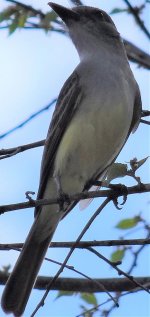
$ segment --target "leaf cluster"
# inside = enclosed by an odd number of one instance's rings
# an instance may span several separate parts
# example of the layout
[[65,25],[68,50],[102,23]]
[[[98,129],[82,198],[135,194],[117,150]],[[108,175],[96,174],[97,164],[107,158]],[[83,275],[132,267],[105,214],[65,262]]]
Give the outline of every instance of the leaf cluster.
[[9,32],[9,35],[13,34],[16,30],[22,28],[27,27],[31,27],[42,28],[46,31],[50,30],[52,26],[51,23],[56,20],[56,15],[54,11],[49,12],[46,14],[42,13],[40,10],[36,10],[29,6],[24,5],[24,6],[15,4],[17,5],[13,5],[9,6],[2,11],[0,13],[0,24],[1,24],[5,22],[5,24],[8,28]]

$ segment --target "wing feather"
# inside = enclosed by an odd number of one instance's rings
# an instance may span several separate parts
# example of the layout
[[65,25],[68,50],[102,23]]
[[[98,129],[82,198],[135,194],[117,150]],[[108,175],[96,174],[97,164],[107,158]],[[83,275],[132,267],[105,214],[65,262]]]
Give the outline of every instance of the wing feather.
[[[79,83],[79,79],[77,73],[73,71],[73,74],[68,78],[63,87],[58,98],[54,113],[51,121],[46,140],[43,155],[41,166],[40,183],[38,192],[37,199],[41,199],[43,195],[47,181],[48,177],[53,174],[53,165],[58,146],[65,131],[67,126],[70,122],[72,117],[78,106],[81,99],[81,91]],[[37,212],[39,208],[36,208],[35,213]]]

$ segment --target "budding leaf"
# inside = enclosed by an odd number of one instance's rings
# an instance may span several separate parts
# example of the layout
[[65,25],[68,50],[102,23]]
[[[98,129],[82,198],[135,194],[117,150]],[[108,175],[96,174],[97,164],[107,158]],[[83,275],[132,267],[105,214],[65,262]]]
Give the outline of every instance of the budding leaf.
[[75,294],[76,294],[76,292],[68,291],[59,291],[55,299],[57,299],[63,296],[71,296]]
[[134,227],[141,221],[141,217],[139,216],[134,216],[136,217],[124,219],[119,222],[116,226],[116,228],[124,230],[129,229]]
[[87,303],[95,306],[99,303],[97,303],[97,299],[95,295],[92,293],[81,293],[81,299],[85,301]]
[[125,249],[118,249],[118,250],[112,253],[111,256],[111,261],[114,262],[122,261],[123,258],[125,254]]
[[117,163],[113,163],[109,169],[108,171],[107,178],[107,183],[109,184],[113,179],[126,176],[128,171],[128,169],[127,164]]
[[109,13],[111,14],[115,14],[119,13],[126,12],[129,10],[125,8],[124,9],[120,8],[115,8]]

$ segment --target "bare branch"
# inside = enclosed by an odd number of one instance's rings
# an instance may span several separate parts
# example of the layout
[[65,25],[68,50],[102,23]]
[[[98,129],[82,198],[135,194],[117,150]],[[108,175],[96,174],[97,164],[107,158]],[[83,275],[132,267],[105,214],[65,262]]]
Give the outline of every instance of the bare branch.
[[[150,191],[150,184],[143,184],[139,185],[139,184],[134,186],[122,188],[117,190],[113,189],[94,191],[84,192],[71,195],[69,197],[70,202],[73,201],[77,201],[91,198],[108,197],[110,200],[124,195],[128,195],[140,193],[145,193]],[[0,214],[10,211],[24,209],[33,207],[37,207],[43,205],[59,204],[61,203],[61,199],[57,197],[56,198],[50,199],[33,200],[26,202],[19,203],[6,205],[1,205],[0,208]]]
[[57,99],[55,97],[49,104],[43,107],[42,108],[31,115],[26,119],[24,120],[19,124],[13,128],[4,133],[0,135],[0,139],[2,139],[18,129],[22,128],[22,127],[39,115],[45,111],[46,111],[55,103]]
[[[109,240],[95,241],[97,240],[91,241],[83,241],[79,243],[76,247],[76,248],[80,248],[83,249],[89,247],[97,247],[101,246],[105,247],[116,246],[139,245],[143,245],[150,244],[150,238],[145,238],[147,239],[129,239]],[[12,250],[19,250],[23,247],[23,243],[12,243],[8,244],[0,244],[0,249],[1,251]],[[51,242],[49,248],[70,248],[74,245],[74,241],[70,242]]]
[[135,45],[128,41],[124,39],[123,41],[124,43],[127,54],[128,57],[130,61],[138,64],[141,66],[146,67],[144,68],[150,69],[150,55],[145,52],[141,49],[139,48]]
[[71,1],[74,5],[78,6],[83,5],[83,4],[84,3],[79,0],[70,0],[70,3]]
[[124,1],[127,5],[130,11],[134,17],[136,21],[140,27],[149,39],[150,39],[150,34],[146,27],[145,27],[144,23],[141,19],[139,15],[139,11],[141,11],[137,8],[134,8],[128,0],[124,0]]
[[[146,245],[143,245],[139,247],[137,251],[134,252],[134,257],[133,262],[129,270],[128,269],[128,274],[130,274],[133,270],[135,266],[136,268],[137,262],[137,260],[139,255],[145,246]],[[149,240],[150,236],[150,228],[148,228],[148,232],[147,237]]]
[[28,11],[30,11],[36,14],[37,16],[38,14],[41,18],[45,18],[45,14],[40,10],[36,9],[33,7],[29,5],[27,5],[21,2],[13,0],[4,0],[11,3],[12,3],[25,9]]
[[[109,292],[117,292],[133,290],[133,284],[126,278],[111,278],[107,279],[107,278],[94,279],[91,281],[88,280],[83,278],[58,278],[54,283],[52,286],[52,290],[72,291],[77,292],[87,292],[91,293],[96,292],[103,292],[103,288],[102,290],[99,286],[98,288],[97,282],[102,284],[106,287]],[[51,277],[39,276],[34,286],[34,288],[40,290],[44,290],[46,289],[48,284],[51,283],[52,279]],[[137,277],[136,279],[139,284],[143,285],[147,283],[149,284],[148,288],[149,287],[150,289],[150,278],[148,277]],[[5,285],[8,278],[10,274],[6,273],[0,271],[0,283],[1,285]]]
[[13,148],[5,149],[0,150],[0,160],[11,157],[21,152],[23,152],[30,149],[36,148],[42,146],[44,146],[45,142],[45,140],[40,140],[42,141],[39,141],[32,143],[24,145],[21,145]]
[[[137,261],[138,257],[141,253],[141,252],[145,246],[146,245],[142,245],[141,247],[140,245],[140,249],[139,247],[136,252],[134,251],[130,248],[131,253],[132,251],[133,258],[133,262],[132,262],[130,267],[127,273],[131,275],[131,273],[136,265],[137,265]],[[148,224],[146,223],[144,219],[143,218],[143,223],[145,227],[145,228],[147,231],[147,238],[149,238],[150,236],[150,228]],[[106,315],[107,316],[109,316],[111,312],[115,309],[115,305],[113,303],[112,306],[107,310]],[[119,302],[119,301],[122,296],[121,292],[120,294],[119,292],[116,297],[117,301]],[[149,285],[145,284],[143,286],[147,288],[147,285],[149,288]],[[99,306],[100,308],[100,305]]]
[[119,268],[118,267],[116,264],[117,263],[114,263],[108,259],[103,255],[96,250],[90,247],[86,249],[93,253],[98,257],[103,260],[117,271],[119,276],[122,275],[126,277],[128,279],[134,284],[138,287],[140,287],[147,292],[150,293],[149,290],[137,282],[135,278],[132,278],[134,277],[130,275]]
[[150,111],[148,110],[142,110],[142,114],[141,117],[145,117],[150,116]]
[[[88,313],[92,313],[98,310],[99,310],[99,308],[108,303],[111,302],[111,299],[107,299],[107,300],[101,303],[100,304],[93,307],[92,308],[85,311],[78,315],[75,316],[77,317],[81,317],[85,316],[86,317],[87,312]],[[117,294],[115,298],[116,298],[117,301],[119,297],[120,298],[121,298],[125,296],[130,295],[137,292],[141,291],[141,288],[137,287],[129,291],[127,291],[123,293],[124,292],[120,293],[122,292],[117,292]],[[109,311],[104,310],[103,312],[102,310],[102,315],[108,316]],[[149,283],[145,283],[144,285],[145,287],[149,287]]]
[[141,119],[140,122],[146,124],[146,125],[150,125],[150,121],[145,120]]

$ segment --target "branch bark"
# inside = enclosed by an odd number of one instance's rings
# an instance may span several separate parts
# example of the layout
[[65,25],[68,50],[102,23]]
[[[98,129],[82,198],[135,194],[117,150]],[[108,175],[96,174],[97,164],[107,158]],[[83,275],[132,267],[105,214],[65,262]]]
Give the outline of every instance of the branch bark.
[[[139,184],[134,186],[121,188],[122,189],[116,189],[118,190],[112,189],[105,190],[84,192],[71,195],[69,197],[70,202],[73,201],[77,201],[92,198],[107,197],[111,200],[113,200],[118,197],[125,195],[125,196],[128,195],[140,193],[149,192],[150,190],[150,184],[143,184],[139,185]],[[52,199],[47,199],[35,200],[31,199],[27,202],[5,205],[0,206],[0,214],[2,214],[6,212],[16,210],[25,209],[37,206],[45,205],[58,204],[62,203],[62,199],[58,198],[59,197],[55,197]]]
[[145,52],[141,49],[132,43],[125,39],[124,38],[124,43],[127,54],[128,57],[130,61],[136,63],[145,68],[150,69],[150,55]]
[[[89,293],[98,292],[104,292],[103,288],[100,288],[100,284],[103,284],[106,289],[110,292],[120,292],[132,290],[134,289],[133,283],[126,278],[103,278],[93,279],[93,281],[81,278],[58,278],[53,284],[52,286],[52,290],[66,291],[77,292],[91,292]],[[46,290],[48,284],[52,282],[52,277],[39,276],[34,286],[35,289],[42,290]],[[144,286],[146,284],[147,284],[147,288],[150,288],[150,277],[137,277],[136,280],[139,283]],[[8,278],[10,274],[6,273],[0,272],[0,283],[1,285],[5,285]]]
[[[80,248],[82,249],[90,247],[97,247],[101,246],[106,247],[115,246],[140,245],[145,245],[150,244],[150,239],[122,239],[120,240],[109,240],[95,241],[97,240],[91,241],[81,241],[76,247],[76,248]],[[21,250],[23,246],[23,243],[12,243],[8,244],[0,244],[0,249],[1,251],[14,250]],[[51,242],[49,248],[70,248],[74,245],[74,241],[70,242]]]

